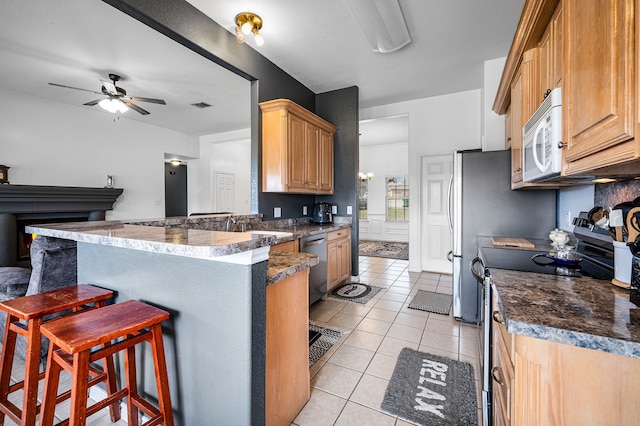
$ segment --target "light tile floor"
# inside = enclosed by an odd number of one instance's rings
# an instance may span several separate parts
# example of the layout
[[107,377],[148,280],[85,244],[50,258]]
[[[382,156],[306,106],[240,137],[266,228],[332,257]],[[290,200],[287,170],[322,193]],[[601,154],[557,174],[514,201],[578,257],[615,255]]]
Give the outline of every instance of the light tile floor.
[[418,289],[452,294],[452,276],[425,272],[419,273],[407,272],[408,261],[371,257],[359,257],[360,282],[384,288],[365,305],[333,300],[323,300],[312,308],[309,318],[312,322],[345,331],[343,337],[311,368],[311,398],[292,424],[297,426],[344,425],[411,425],[404,421],[382,412],[380,408],[386,388],[394,369],[399,352],[405,347],[470,363],[475,371],[479,418],[481,417],[480,390],[480,377],[478,353],[478,326],[457,322],[453,317],[411,309],[407,307]]

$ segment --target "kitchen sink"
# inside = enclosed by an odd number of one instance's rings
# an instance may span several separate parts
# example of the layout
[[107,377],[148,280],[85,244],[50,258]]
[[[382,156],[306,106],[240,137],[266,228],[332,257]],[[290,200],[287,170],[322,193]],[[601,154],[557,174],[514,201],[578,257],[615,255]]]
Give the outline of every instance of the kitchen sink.
[[272,235],[278,237],[278,238],[289,237],[293,236],[293,234],[289,232],[274,231],[266,230],[249,230],[244,232],[253,234],[262,235]]

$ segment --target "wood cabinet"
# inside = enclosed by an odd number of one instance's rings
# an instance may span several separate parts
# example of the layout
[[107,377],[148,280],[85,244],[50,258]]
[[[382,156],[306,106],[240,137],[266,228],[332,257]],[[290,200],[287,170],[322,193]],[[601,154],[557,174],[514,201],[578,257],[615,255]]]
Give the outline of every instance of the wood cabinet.
[[[640,414],[640,407],[637,403],[637,396],[640,391],[640,359],[508,333],[498,306],[494,304],[492,323],[493,328],[492,401],[494,425],[622,425],[636,424]],[[494,302],[498,298],[494,291]]]
[[566,145],[563,151],[563,171],[566,175],[583,172],[588,172],[601,167],[620,163],[639,157],[638,142],[634,140],[635,95],[635,91],[634,6],[634,0],[601,0],[586,8],[580,0],[567,0],[565,6],[564,18],[566,42],[563,102],[565,123],[563,139]]
[[273,426],[289,426],[310,398],[310,383],[308,341],[308,282],[309,270],[307,269],[266,287],[266,349],[265,353],[266,425]]
[[519,188],[523,186],[523,135],[522,128],[526,122],[532,116],[536,109],[538,104],[538,98],[542,99],[542,96],[536,96],[539,86],[536,79],[537,74],[536,70],[537,66],[537,49],[532,49],[524,53],[523,60],[519,70],[514,79],[511,89],[511,103],[510,107],[511,115],[509,123],[512,127],[510,132],[511,136],[511,169],[512,173],[511,180],[513,189]]
[[335,126],[289,100],[280,99],[261,103],[262,117],[262,187],[264,192],[323,194],[332,194],[334,177],[334,140]]
[[347,228],[327,233],[327,292],[332,291],[335,287],[349,279],[351,275],[351,244],[350,229]]
[[561,87],[562,77],[562,55],[563,51],[562,40],[563,30],[562,19],[562,6],[559,4],[550,21],[543,35],[538,47],[539,55],[538,67],[539,79],[539,94],[544,96],[556,87]]
[[298,239],[294,239],[294,240],[273,245],[270,247],[270,251],[274,251],[295,252],[299,252],[299,241]]
[[[520,153],[513,151],[512,187],[516,188],[553,186],[558,187],[570,185],[573,179],[585,176],[604,177],[636,177],[640,166],[640,139],[634,137],[640,127],[640,114],[637,110],[636,101],[640,87],[639,54],[640,45],[637,41],[640,26],[636,21],[640,19],[639,2],[632,0],[600,0],[589,2],[587,7],[581,0],[530,0],[525,3],[505,67],[492,110],[499,114],[505,114],[511,109],[511,135],[514,140],[522,131],[520,126],[528,120],[524,111],[517,111],[518,106],[532,100],[537,108],[545,92],[556,87],[562,87],[563,144],[561,177],[541,184],[520,183],[518,170],[521,166]],[[526,78],[528,55],[533,48],[538,54],[533,71],[532,84],[528,89]],[[583,179],[574,179],[578,184],[585,183]]]

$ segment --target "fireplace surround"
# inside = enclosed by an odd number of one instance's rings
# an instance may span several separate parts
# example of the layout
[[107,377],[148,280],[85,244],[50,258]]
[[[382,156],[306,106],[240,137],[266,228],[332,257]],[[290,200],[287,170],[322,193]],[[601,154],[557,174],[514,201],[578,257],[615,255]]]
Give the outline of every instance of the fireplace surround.
[[19,246],[23,243],[24,226],[33,223],[96,220],[105,220],[105,211],[113,209],[113,205],[124,189],[112,188],[73,187],[22,185],[8,185],[0,185],[0,266],[16,266],[19,261]]

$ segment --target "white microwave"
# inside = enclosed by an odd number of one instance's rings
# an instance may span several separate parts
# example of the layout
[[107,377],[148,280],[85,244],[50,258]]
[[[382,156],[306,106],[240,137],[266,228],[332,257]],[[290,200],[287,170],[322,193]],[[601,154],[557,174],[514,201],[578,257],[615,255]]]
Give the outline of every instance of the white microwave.
[[544,180],[560,175],[561,169],[562,112],[561,107],[561,88],[556,88],[548,94],[541,105],[523,127],[523,181],[527,182]]

